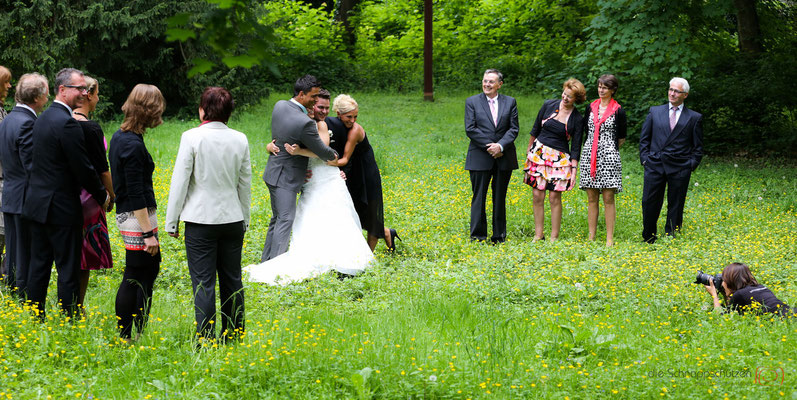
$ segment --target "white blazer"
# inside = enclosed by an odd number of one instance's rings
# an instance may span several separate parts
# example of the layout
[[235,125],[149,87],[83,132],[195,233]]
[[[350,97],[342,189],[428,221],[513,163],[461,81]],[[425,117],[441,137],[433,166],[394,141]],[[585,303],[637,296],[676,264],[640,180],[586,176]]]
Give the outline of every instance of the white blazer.
[[179,221],[213,225],[244,221],[247,228],[250,219],[251,174],[250,153],[246,135],[238,131],[228,128],[223,122],[210,122],[183,133],[173,171],[167,209],[165,231],[172,234],[178,230]]

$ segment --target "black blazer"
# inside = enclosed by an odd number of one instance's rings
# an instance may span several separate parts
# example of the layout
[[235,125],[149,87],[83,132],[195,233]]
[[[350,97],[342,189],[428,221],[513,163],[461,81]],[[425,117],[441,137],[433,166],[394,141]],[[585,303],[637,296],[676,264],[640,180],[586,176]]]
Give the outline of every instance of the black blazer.
[[572,160],[579,160],[583,133],[583,118],[575,106],[572,111],[566,126],[566,132],[569,132],[571,136],[569,145],[567,135],[550,135],[546,132],[542,130],[542,121],[558,111],[561,99],[553,99],[545,100],[540,109],[530,132],[530,136],[534,137],[541,143],[552,148],[569,154]]
[[84,143],[84,134],[78,122],[71,117],[67,108],[60,103],[54,103],[36,119],[33,129],[33,166],[30,174],[28,190],[23,207],[23,215],[27,218],[43,224],[62,225],[82,225],[83,219],[80,198],[81,187],[85,188],[101,206],[105,202],[107,194],[96,173],[89,162]]
[[[495,164],[499,170],[512,170],[518,168],[516,149],[514,143],[519,130],[518,115],[516,100],[512,97],[499,94],[497,98],[498,102],[498,121],[497,126],[493,121],[487,98],[484,92],[470,97],[466,100],[464,121],[466,133],[470,140],[465,166],[465,170],[491,170]],[[503,148],[503,156],[497,159],[493,158],[487,151],[488,143],[499,143]]]
[[36,115],[24,107],[16,106],[0,124],[0,161],[3,167],[4,183],[2,197],[2,211],[11,214],[21,214],[28,183],[28,178],[32,165],[32,148],[33,144],[32,133]]
[[643,166],[668,174],[672,174],[687,168],[693,171],[698,167],[703,155],[703,144],[702,115],[684,107],[675,128],[671,132],[669,126],[669,104],[651,107],[642,128],[639,147],[640,153],[640,161]]

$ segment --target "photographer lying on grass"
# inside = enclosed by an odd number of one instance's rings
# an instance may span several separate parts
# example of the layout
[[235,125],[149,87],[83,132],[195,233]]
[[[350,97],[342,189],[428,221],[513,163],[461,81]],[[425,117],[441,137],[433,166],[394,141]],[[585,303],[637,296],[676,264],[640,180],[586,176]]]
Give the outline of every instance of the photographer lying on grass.
[[[774,296],[770,289],[758,283],[752,274],[748,266],[742,263],[731,263],[724,268],[721,275],[722,286],[726,300],[728,310],[736,310],[740,315],[744,315],[747,311],[752,311],[758,314],[775,313],[781,316],[789,316],[795,313],[789,306]],[[705,287],[706,291],[712,296],[714,308],[718,310],[721,306],[714,283],[715,279],[708,279],[708,283]]]

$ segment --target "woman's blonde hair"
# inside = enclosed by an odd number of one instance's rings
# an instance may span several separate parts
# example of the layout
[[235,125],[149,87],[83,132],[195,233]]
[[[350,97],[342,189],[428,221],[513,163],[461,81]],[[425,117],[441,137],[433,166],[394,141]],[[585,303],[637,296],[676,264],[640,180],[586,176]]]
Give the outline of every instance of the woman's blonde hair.
[[338,114],[345,114],[354,110],[358,109],[358,103],[350,96],[346,94],[340,94],[334,98],[332,109]]
[[10,71],[9,69],[5,67],[0,65],[0,82],[4,82],[6,81],[10,82],[12,76]]
[[160,90],[155,85],[142,84],[138,84],[133,89],[122,107],[124,114],[124,119],[121,126],[122,130],[136,133],[143,134],[147,128],[154,128],[162,123],[161,116],[165,108],[165,100]]
[[83,75],[86,83],[87,90],[89,94],[93,94],[97,92],[98,86],[98,81],[95,79],[87,75]]
[[0,84],[2,84],[2,88],[0,88],[0,92],[5,93],[0,100],[0,104],[4,104],[5,98],[8,93],[5,84],[6,82],[10,83],[12,76],[10,70],[4,66],[0,65]]
[[575,104],[580,104],[584,102],[586,98],[586,90],[584,85],[578,79],[573,78],[569,78],[563,85],[563,90],[569,89],[573,92],[574,100]]

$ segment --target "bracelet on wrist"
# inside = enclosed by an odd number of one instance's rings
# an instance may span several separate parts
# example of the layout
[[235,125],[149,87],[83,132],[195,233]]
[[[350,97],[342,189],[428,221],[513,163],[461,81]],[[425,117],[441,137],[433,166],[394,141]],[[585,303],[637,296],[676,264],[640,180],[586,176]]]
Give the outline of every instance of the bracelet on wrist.
[[150,238],[155,236],[154,230],[151,230],[147,232],[142,232],[142,238],[147,239],[145,238]]

